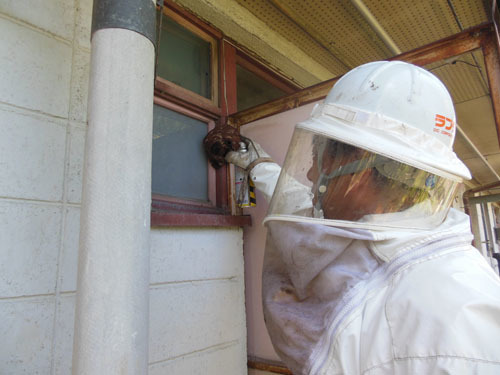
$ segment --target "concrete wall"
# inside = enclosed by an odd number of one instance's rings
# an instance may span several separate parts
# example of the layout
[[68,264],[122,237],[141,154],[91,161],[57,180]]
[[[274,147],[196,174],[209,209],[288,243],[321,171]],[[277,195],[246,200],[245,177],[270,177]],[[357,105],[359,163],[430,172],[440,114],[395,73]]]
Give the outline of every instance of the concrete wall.
[[246,326],[245,321],[242,236],[242,229],[203,229],[195,230],[184,228],[180,229],[152,230],[151,269],[150,375],[169,374],[175,375],[180,374],[246,374]]
[[[0,146],[0,374],[70,374],[71,370],[83,153],[86,130],[86,114],[90,53],[90,28],[92,0],[31,0],[29,4],[13,0],[0,0]],[[216,229],[152,229],[151,269],[150,374],[246,374],[246,341],[243,275],[242,232],[239,228]]]

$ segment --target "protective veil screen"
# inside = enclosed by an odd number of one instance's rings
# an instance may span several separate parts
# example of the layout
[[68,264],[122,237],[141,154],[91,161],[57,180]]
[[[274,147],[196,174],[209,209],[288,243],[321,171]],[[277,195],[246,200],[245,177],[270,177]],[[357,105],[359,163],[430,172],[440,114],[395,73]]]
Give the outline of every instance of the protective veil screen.
[[266,220],[284,220],[321,223],[326,225],[369,228],[375,229],[380,227],[426,229],[431,229],[443,221],[456,193],[458,182],[445,178],[397,161],[301,128],[296,128],[271,202]]

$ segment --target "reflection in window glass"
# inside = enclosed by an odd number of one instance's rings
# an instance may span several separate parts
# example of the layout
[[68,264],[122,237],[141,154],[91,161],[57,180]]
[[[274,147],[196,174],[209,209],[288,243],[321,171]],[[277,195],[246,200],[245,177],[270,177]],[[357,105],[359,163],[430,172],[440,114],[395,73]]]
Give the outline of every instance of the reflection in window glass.
[[154,109],[152,167],[152,193],[184,198],[208,201],[208,163],[201,143],[207,132],[207,124],[159,106],[155,104]]
[[239,65],[236,66],[237,84],[237,110],[240,111],[266,102],[284,96],[286,93],[265,80]]
[[159,46],[158,57],[157,75],[178,85],[207,98],[211,99],[211,72],[210,68],[211,50],[211,44],[164,15],[162,15],[162,26]]

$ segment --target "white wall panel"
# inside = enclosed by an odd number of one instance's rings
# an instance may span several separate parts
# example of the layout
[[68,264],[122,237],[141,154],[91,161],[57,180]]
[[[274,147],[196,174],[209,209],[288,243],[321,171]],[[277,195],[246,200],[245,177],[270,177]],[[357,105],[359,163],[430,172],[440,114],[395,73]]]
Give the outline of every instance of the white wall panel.
[[38,374],[43,375],[50,374],[52,349],[51,345],[53,332],[54,316],[54,298],[43,298],[39,299],[8,301],[0,301],[0,336],[1,340],[0,361],[0,374],[4,375]]
[[19,202],[0,201],[0,237],[1,241],[0,252],[0,298],[54,293],[57,271],[57,261],[60,243],[61,208],[57,206]]
[[200,229],[195,230],[187,228],[171,228],[167,229],[152,229],[151,234],[151,284],[176,281],[221,278],[226,278],[243,275],[242,238],[242,231],[212,228]]
[[168,285],[151,289],[150,299],[150,362],[161,361],[201,350],[216,345],[222,344],[245,338],[244,303],[243,289],[240,281],[206,281]]
[[0,196],[53,201],[61,201],[63,189],[64,164],[66,133],[66,127],[63,122],[43,116],[35,116],[24,113],[17,113],[3,105],[0,109]]
[[218,347],[204,351],[181,357],[168,361],[150,365],[149,371],[149,375],[158,375],[173,374],[180,375],[184,374],[195,375],[226,375],[246,374],[246,357],[245,344],[237,342],[228,346]]
[[244,302],[242,238],[242,230],[231,228],[178,228],[158,229],[151,230],[151,281],[152,285],[150,299],[150,374],[246,374],[246,334]]
[[0,34],[3,38],[0,47],[0,101],[62,117],[68,117],[71,62],[72,50],[70,46],[45,34],[40,33],[32,29],[0,17]]
[[0,13],[5,13],[15,18],[63,38],[71,41],[73,37],[74,13],[74,0],[30,0],[28,7],[26,2],[15,0],[2,0],[0,3]]

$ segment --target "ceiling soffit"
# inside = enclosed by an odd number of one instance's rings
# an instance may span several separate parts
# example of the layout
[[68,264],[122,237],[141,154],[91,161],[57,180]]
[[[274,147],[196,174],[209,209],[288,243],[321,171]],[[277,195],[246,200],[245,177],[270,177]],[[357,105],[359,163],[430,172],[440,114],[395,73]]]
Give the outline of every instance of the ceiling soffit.
[[[319,0],[179,0],[232,38],[287,75],[301,82],[294,76],[308,71],[307,65],[313,61],[325,72],[320,80],[326,80],[325,76],[336,77],[361,64],[371,61],[393,58],[393,54],[350,0],[333,0],[328,2]],[[404,53],[458,33],[466,29],[488,21],[488,0],[363,0],[364,4],[399,49]],[[431,64],[424,67],[437,75],[447,86],[456,105],[459,124],[483,155],[494,164],[494,168],[498,170],[500,155],[491,106],[484,108],[484,100],[490,100],[488,83],[482,52],[478,50]],[[462,136],[456,135],[456,152],[472,170],[477,183],[488,183],[494,179],[492,173],[479,167],[482,162]],[[293,48],[303,52],[307,59],[301,59],[299,53],[292,59],[290,54],[278,51]],[[287,58],[292,63],[284,63]],[[232,29],[225,25],[234,25]],[[287,47],[280,46],[283,42]],[[268,37],[272,34],[278,37]]]
[[[319,0],[267,0],[257,1],[235,0],[258,18],[262,19],[269,27],[295,44],[338,77],[355,66],[371,61],[386,59],[394,56],[371,27],[349,0],[342,0],[326,2]],[[487,10],[487,1],[455,0],[363,0],[365,5],[401,51],[406,52],[458,33],[466,29],[488,21]],[[500,169],[500,153],[492,111],[487,77],[482,52],[479,50],[425,66],[445,83],[456,105],[458,123],[496,171]],[[457,134],[455,145],[457,153],[473,171],[476,183],[480,184],[494,181],[495,177],[484,165],[477,154],[464,138]]]
[[[327,68],[336,76],[340,75],[362,63],[389,58],[393,55],[350,1],[346,0],[329,1],[315,0],[264,0],[258,1],[236,0],[239,4],[247,9],[258,18],[264,21],[269,27],[289,40]],[[366,6],[403,53],[457,33],[465,29],[489,21],[483,1],[457,0],[383,0],[363,0]]]

